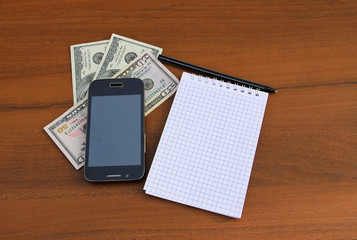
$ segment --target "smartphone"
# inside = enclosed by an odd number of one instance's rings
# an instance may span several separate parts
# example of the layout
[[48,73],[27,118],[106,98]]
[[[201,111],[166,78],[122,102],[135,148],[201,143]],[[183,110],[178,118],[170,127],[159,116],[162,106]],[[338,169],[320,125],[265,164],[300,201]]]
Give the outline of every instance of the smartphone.
[[90,85],[88,92],[88,105],[87,128],[85,160],[84,175],[88,181],[124,181],[141,179],[144,174],[145,168],[144,163],[145,145],[144,100],[144,88],[142,80],[134,78],[128,79],[110,79],[93,81]]

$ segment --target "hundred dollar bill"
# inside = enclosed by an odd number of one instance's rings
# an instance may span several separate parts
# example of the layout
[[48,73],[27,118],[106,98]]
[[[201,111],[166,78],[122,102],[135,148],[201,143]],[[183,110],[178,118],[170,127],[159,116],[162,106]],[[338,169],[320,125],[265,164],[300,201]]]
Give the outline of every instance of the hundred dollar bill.
[[76,105],[67,110],[67,111],[48,125],[43,128],[47,133],[77,170],[84,165],[86,134],[87,110],[88,100],[83,100]]
[[113,76],[113,78],[138,78],[142,80],[144,84],[145,93],[145,116],[151,112],[172,95],[176,91],[179,82],[177,78],[162,64],[159,61],[154,55],[146,51],[135,59],[125,68],[121,71]]
[[94,80],[110,78],[122,69],[134,59],[139,55],[146,50],[150,52],[157,57],[164,50],[158,47],[141,42],[115,34],[112,34],[111,38],[107,46],[103,59],[98,68],[94,76]]
[[70,46],[71,59],[72,75],[72,83],[73,89],[74,105],[85,97],[88,90],[89,85],[92,81],[96,71],[101,61],[105,51],[105,49],[109,41],[109,40],[100,41],[74,45]]

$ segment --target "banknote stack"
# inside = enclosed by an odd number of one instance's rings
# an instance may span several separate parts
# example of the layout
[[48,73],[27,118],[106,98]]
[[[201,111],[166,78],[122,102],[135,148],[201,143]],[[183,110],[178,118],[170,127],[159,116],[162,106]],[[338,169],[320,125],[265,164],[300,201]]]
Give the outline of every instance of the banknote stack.
[[145,90],[145,116],[151,112],[172,95],[175,93],[179,81],[167,68],[158,61],[157,57],[162,53],[163,49],[158,47],[141,42],[112,33],[110,40],[99,41],[75,45],[70,46],[72,73],[72,81],[74,106],[69,109],[59,117],[43,128],[77,170],[84,165],[86,134],[87,106],[87,93],[90,83],[97,80],[112,78],[138,78],[143,81]]

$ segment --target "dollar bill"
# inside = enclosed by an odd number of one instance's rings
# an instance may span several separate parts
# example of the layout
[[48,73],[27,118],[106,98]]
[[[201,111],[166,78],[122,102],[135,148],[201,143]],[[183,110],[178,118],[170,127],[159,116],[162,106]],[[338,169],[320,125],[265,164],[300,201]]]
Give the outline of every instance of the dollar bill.
[[139,55],[146,50],[150,52],[157,57],[164,50],[158,47],[141,42],[115,34],[112,34],[109,42],[103,57],[103,59],[98,68],[94,76],[94,80],[110,78],[122,69],[134,59]]
[[83,166],[84,164],[85,153],[86,135],[87,109],[88,101],[83,99],[81,102],[67,110],[66,112],[49,124],[43,128],[47,133],[77,170]]
[[108,39],[103,41],[99,41],[81,44],[75,45],[70,46],[71,61],[72,73],[72,85],[73,89],[74,105],[85,97],[88,90],[89,85],[93,80],[96,71],[101,61],[105,51],[105,49],[109,41]]
[[158,59],[152,54],[146,51],[135,59],[121,71],[113,76],[113,78],[138,78],[142,80],[144,84],[145,93],[145,116],[152,112],[156,108],[174,93],[177,89],[179,81],[164,65],[160,63]]

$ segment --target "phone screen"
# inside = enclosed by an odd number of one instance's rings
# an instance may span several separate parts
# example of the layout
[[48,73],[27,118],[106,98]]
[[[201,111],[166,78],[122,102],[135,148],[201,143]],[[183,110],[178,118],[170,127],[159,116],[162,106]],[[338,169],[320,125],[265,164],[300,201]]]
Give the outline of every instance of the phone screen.
[[141,96],[136,94],[132,94],[130,95],[118,95],[96,96],[92,96],[91,103],[91,113],[90,136],[88,158],[88,167],[119,166],[141,165],[141,152],[137,150],[141,148],[141,137],[143,129],[141,127]]

